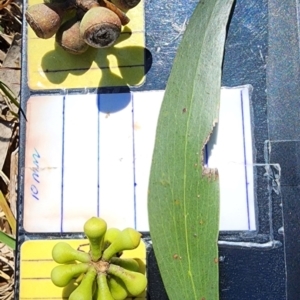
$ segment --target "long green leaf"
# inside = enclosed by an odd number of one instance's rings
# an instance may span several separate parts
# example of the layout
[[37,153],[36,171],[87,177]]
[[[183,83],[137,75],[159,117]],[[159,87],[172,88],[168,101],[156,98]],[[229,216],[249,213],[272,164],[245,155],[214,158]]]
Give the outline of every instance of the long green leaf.
[[12,91],[5,83],[0,80],[0,88],[7,97],[8,97],[11,102],[12,103],[18,108],[20,108],[20,105],[17,100],[17,97],[14,96]]
[[16,244],[15,239],[14,239],[3,232],[0,231],[0,242],[4,243],[6,245],[12,249],[15,250],[16,248]]
[[227,24],[233,0],[204,0],[199,3],[194,12],[179,47],[167,85],[161,109],[157,127],[155,146],[152,163],[149,186],[148,205],[150,232],[155,253],[164,284],[170,300],[196,299],[215,300],[219,298],[218,265],[218,249],[217,245],[219,220],[219,186],[217,172],[202,167],[202,154],[203,148],[218,118],[221,78],[221,70]]

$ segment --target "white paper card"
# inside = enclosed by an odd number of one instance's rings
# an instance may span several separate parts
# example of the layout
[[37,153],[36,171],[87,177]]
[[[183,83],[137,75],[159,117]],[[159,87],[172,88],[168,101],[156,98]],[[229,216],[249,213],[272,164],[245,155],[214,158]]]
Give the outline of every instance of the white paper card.
[[[149,91],[124,94],[117,94],[49,96],[34,96],[29,99],[27,107],[28,124],[26,138],[24,202],[24,229],[30,232],[81,232],[84,221],[92,216],[100,216],[108,222],[108,226],[122,228],[130,226],[142,231],[148,231],[147,200],[148,184],[158,116],[163,97],[163,91]],[[253,185],[251,124],[249,90],[248,86],[243,88],[222,89],[219,124],[206,148],[206,162],[209,167],[218,167],[220,177],[221,217],[220,230],[255,230],[254,194]]]
[[220,184],[220,230],[256,230],[255,217],[254,188],[252,137],[251,122],[250,99],[249,94],[251,90],[250,86],[246,86],[239,88],[222,88],[221,94],[219,120],[206,148],[206,166],[212,168],[218,168]]

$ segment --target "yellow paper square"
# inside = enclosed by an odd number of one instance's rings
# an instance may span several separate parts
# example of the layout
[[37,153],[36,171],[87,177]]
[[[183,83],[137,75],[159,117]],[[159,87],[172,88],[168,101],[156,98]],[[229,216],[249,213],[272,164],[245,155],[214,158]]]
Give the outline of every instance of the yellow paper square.
[[[70,288],[64,288],[56,287],[52,282],[50,278],[51,270],[58,264],[53,261],[51,253],[55,244],[61,241],[68,242],[72,247],[76,249],[81,245],[88,243],[88,240],[33,240],[24,242],[21,247],[20,264],[20,300],[45,299],[52,299],[63,300],[67,299],[72,291]],[[146,250],[144,242],[141,241],[139,247],[133,250],[124,252],[122,257],[131,258],[137,258],[141,260],[146,267]],[[146,293],[144,293],[142,297],[134,298],[135,300],[142,300],[146,299]],[[133,298],[127,298],[128,300]]]
[[[27,25],[28,29],[27,51],[28,75],[28,85],[30,89],[37,90],[90,88],[120,86],[139,86],[144,82],[145,76],[144,58],[145,48],[144,25],[144,4],[143,0],[136,7],[128,11],[127,15],[130,19],[129,24],[123,27],[121,34],[116,44],[112,47],[104,49],[96,49],[91,47],[84,53],[80,55],[73,55],[66,52],[55,44],[55,37],[44,40],[37,37],[29,25]],[[28,5],[33,5],[41,2],[41,0],[31,0]]]

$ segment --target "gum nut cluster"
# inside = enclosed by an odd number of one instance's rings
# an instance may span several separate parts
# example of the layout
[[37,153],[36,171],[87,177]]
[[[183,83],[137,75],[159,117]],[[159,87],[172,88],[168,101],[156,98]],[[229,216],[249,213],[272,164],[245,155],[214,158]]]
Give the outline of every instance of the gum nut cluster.
[[141,0],[67,0],[62,2],[41,3],[29,6],[25,14],[28,23],[38,37],[43,39],[47,39],[55,36],[56,43],[66,51],[73,54],[83,54],[90,46],[96,48],[104,48],[112,46],[118,38],[121,32],[121,27],[129,23],[129,19],[126,15],[127,11],[138,4]]
[[69,295],[69,300],[123,300],[130,296],[138,296],[146,289],[147,283],[146,276],[140,272],[140,266],[137,259],[129,258],[121,258],[120,254],[124,250],[132,250],[139,246],[141,238],[141,234],[132,228],[127,228],[122,231],[115,228],[111,228],[107,230],[107,224],[102,218],[93,217],[84,224],[84,231],[89,240],[90,249],[89,253],[73,249],[67,242],[60,242],[55,245],[52,251],[52,257],[59,265],[53,268],[51,275],[51,279],[54,284],[59,287],[64,287],[75,282],[77,286],[73,292]]

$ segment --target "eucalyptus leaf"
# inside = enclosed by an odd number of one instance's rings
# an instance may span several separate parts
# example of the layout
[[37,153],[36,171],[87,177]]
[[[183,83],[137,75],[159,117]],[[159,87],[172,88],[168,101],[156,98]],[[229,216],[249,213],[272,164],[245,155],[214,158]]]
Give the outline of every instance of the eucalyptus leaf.
[[227,23],[234,0],[204,0],[198,4],[190,20],[178,49],[167,85],[158,121],[149,185],[148,208],[150,231],[154,249],[161,275],[168,295],[171,300],[193,299],[198,300],[214,300],[219,299],[218,249],[217,244],[219,228],[219,185],[217,171],[203,167],[203,159],[202,154],[204,146],[218,119],[221,81],[221,72]]

